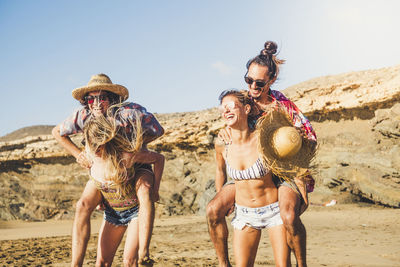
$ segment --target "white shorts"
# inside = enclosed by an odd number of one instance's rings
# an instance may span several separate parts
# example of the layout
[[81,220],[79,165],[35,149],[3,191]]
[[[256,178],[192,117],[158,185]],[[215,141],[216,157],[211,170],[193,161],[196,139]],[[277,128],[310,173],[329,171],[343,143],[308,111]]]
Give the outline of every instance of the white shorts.
[[283,224],[280,214],[279,204],[280,203],[276,202],[269,205],[263,207],[253,208],[246,207],[235,204],[235,216],[231,222],[232,226],[236,229],[241,230],[246,226],[251,227],[257,229],[269,228],[275,226]]

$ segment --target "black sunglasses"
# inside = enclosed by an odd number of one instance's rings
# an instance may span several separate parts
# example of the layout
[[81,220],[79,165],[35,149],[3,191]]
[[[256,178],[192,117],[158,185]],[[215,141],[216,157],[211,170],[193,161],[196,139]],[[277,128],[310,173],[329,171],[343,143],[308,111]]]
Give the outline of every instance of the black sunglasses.
[[251,85],[255,82],[257,88],[261,88],[265,86],[267,83],[266,81],[260,80],[254,80],[251,78],[247,76],[244,77],[246,83],[250,85]]
[[89,104],[93,104],[95,99],[97,99],[99,103],[100,102],[104,102],[108,100],[108,95],[106,94],[103,94],[95,96],[88,95],[84,97],[84,99],[85,103]]

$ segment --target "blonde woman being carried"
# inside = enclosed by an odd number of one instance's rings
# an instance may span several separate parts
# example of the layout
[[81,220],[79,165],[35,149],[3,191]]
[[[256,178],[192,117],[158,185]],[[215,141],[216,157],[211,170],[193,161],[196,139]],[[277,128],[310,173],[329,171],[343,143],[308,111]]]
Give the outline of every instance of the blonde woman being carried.
[[[143,142],[140,119],[136,120],[135,132],[131,136],[127,136],[126,131],[116,126],[115,118],[105,117],[101,115],[93,118],[86,123],[84,130],[86,153],[93,163],[90,169],[90,178],[101,193],[105,204],[104,219],[99,234],[96,266],[111,266],[115,254],[125,232],[127,233],[124,250],[124,266],[137,266],[138,262],[139,235],[138,218],[139,212],[147,207],[139,206],[137,195],[142,183],[153,183],[153,174],[148,164],[154,164],[154,192],[158,193],[161,178],[164,166],[164,157],[158,153],[142,149]],[[153,197],[158,200],[158,195]],[[151,262],[146,263],[151,266]]]

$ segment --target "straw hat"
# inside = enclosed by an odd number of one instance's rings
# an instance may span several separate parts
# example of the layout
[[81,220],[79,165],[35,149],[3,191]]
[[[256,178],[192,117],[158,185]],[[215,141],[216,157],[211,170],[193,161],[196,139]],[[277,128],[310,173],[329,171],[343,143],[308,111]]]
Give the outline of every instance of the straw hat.
[[72,96],[76,99],[80,101],[82,101],[84,96],[88,93],[91,92],[101,90],[108,91],[116,94],[122,97],[124,102],[129,96],[129,93],[126,87],[117,84],[113,84],[111,80],[107,75],[103,74],[96,74],[98,75],[93,75],[87,85],[83,87],[77,88],[72,91]]
[[293,125],[292,120],[284,107],[278,106],[278,108],[272,110],[259,119],[257,124],[258,136],[258,149],[266,166],[276,175],[290,183],[295,177],[299,177],[305,175],[315,155],[316,150],[315,143],[302,136]]

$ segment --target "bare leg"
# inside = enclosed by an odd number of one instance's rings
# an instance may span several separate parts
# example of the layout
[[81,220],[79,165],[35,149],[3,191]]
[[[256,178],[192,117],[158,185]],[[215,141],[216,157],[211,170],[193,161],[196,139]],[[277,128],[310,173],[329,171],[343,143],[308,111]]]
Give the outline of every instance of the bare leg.
[[139,203],[139,213],[138,217],[139,233],[139,262],[149,256],[149,248],[153,227],[154,222],[155,210],[154,203],[152,199],[152,188],[154,179],[152,174],[146,171],[139,171],[137,174],[136,190]]
[[234,229],[234,240],[233,244],[235,259],[236,266],[241,267],[249,267],[254,266],[254,264],[261,235],[261,231],[247,226],[243,230]]
[[299,216],[307,209],[309,205],[308,194],[306,187],[306,183],[304,180],[296,178],[294,181],[299,190],[302,197],[304,201],[304,202],[301,203],[300,211]]
[[119,245],[121,241],[127,227],[125,226],[117,226],[110,223],[104,220],[103,219],[103,223],[100,229],[98,242],[97,255],[96,266],[111,266],[114,256]]
[[269,228],[268,231],[270,240],[273,251],[275,261],[275,265],[280,267],[291,266],[290,259],[290,252],[289,248],[287,244],[286,231],[285,227],[283,225],[279,225]]
[[139,220],[135,219],[129,223],[125,242],[124,254],[123,258],[124,264],[124,266],[137,266],[138,262],[138,258],[139,238],[138,233],[139,229],[138,228],[138,221]]
[[82,266],[85,254],[88,241],[90,237],[90,217],[93,211],[96,207],[101,201],[101,194],[94,185],[92,181],[88,181],[84,190],[79,200],[76,205],[76,209],[72,232],[72,259],[71,266]]
[[287,242],[289,246],[294,252],[298,266],[303,267],[307,266],[306,261],[306,230],[303,224],[300,219],[300,199],[298,194],[294,190],[289,187],[285,186],[280,186],[278,190],[279,190],[279,204],[281,216],[282,219],[287,232]]
[[208,204],[206,209],[208,226],[210,237],[214,245],[219,262],[219,266],[231,266],[229,261],[228,248],[228,234],[229,234],[226,222],[225,217],[234,205],[235,197],[235,188],[234,184],[224,186]]

